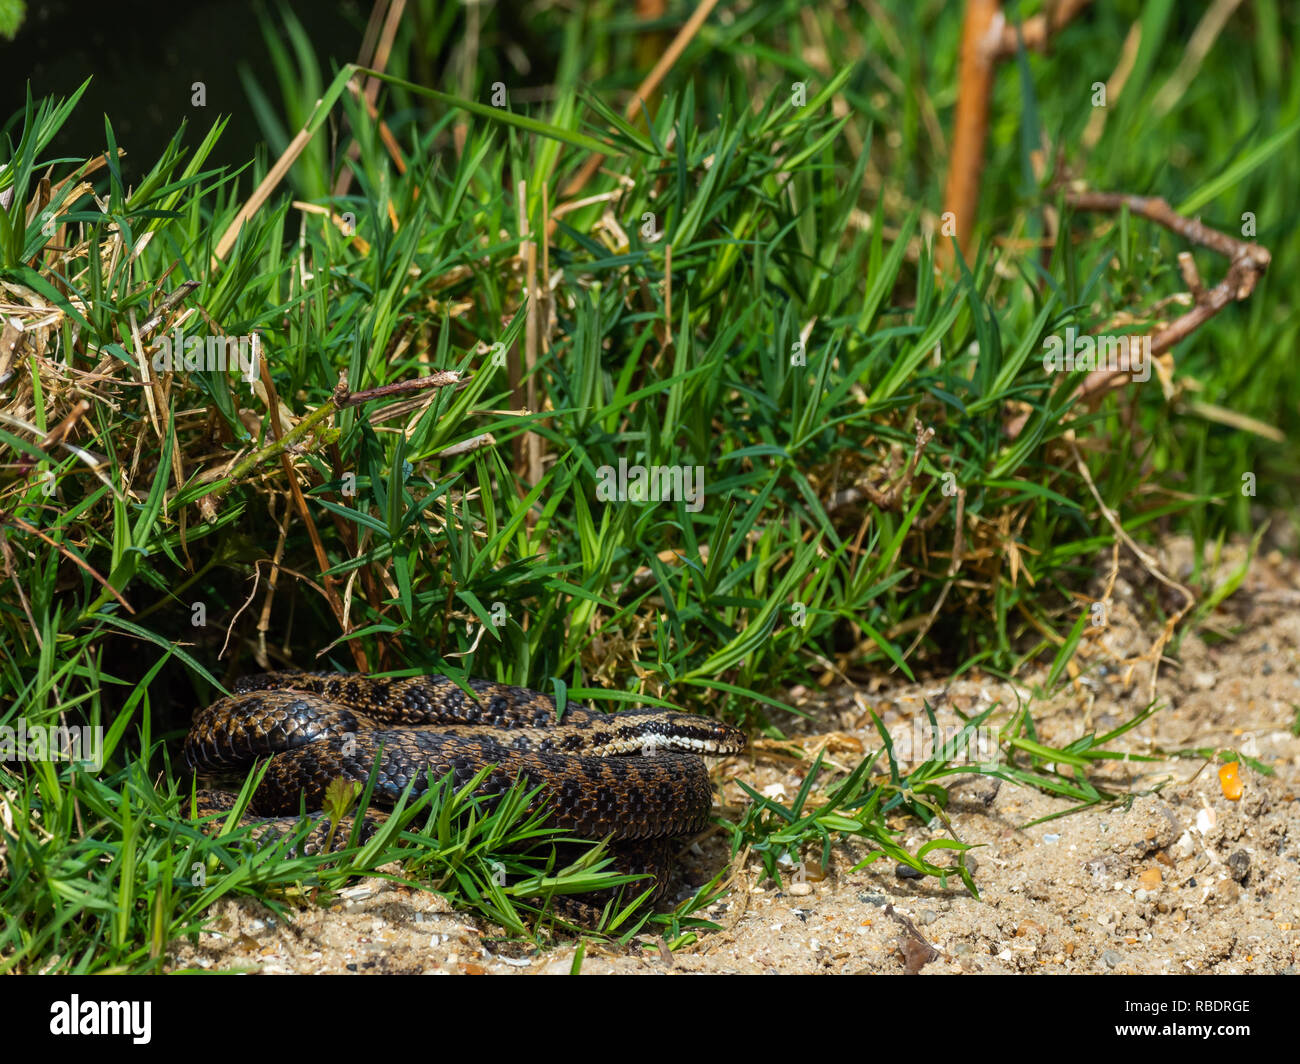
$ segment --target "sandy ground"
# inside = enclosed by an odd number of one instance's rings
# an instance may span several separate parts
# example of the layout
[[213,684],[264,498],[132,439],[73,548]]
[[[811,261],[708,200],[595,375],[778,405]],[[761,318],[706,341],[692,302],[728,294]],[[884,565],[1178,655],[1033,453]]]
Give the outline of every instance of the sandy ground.
[[[1300,566],[1276,552],[1255,560],[1240,587],[1161,667],[1154,694],[1166,707],[1115,747],[1132,754],[1232,748],[1256,757],[1275,772],[1270,778],[1243,768],[1241,797],[1230,801],[1214,763],[1195,755],[1150,762],[1112,761],[1096,775],[1115,788],[1147,794],[1027,828],[1026,824],[1072,804],[1034,790],[971,775],[952,791],[949,811],[956,836],[973,844],[979,901],[959,884],[901,878],[885,859],[853,873],[869,846],[856,841],[838,846],[826,870],[812,865],[807,883],[773,885],[753,858],[734,871],[735,890],[707,913],[723,929],[671,954],[648,939],[624,948],[588,941],[582,971],[588,973],[901,973],[909,963],[924,973],[1295,973],[1300,949],[1300,738],[1295,733],[1300,697]],[[540,952],[450,909],[441,898],[382,880],[360,880],[332,908],[303,909],[287,924],[257,904],[230,901],[217,907],[213,932],[174,946],[171,967],[309,973],[567,973],[573,965],[574,943],[561,939]],[[868,711],[881,715],[903,759],[923,755],[914,722],[928,700],[945,727],[997,701],[999,722],[1027,700],[1041,741],[1058,745],[1126,721],[1148,703],[1150,662],[1135,662],[1159,632],[1147,605],[1158,595],[1167,611],[1181,600],[1136,564],[1122,563],[1116,575],[1108,626],[1085,638],[1073,684],[1049,701],[1033,694],[1045,670],[1012,683],[975,674],[944,681],[795,692],[794,699],[816,722],[781,721],[804,751],[824,750],[831,763],[846,769],[879,744]],[[761,742],[750,753],[715,766],[723,800],[734,811],[744,799],[736,778],[775,798],[796,793],[806,766],[776,744]],[[730,851],[717,834],[694,845],[684,858],[682,898],[724,864]],[[1162,570],[1178,579],[1190,572],[1191,546],[1175,539],[1158,552]],[[899,819],[909,850],[944,833]],[[1245,552],[1226,549],[1218,573],[1225,580]],[[1109,575],[1110,557],[1101,561],[1093,595],[1102,595]]]

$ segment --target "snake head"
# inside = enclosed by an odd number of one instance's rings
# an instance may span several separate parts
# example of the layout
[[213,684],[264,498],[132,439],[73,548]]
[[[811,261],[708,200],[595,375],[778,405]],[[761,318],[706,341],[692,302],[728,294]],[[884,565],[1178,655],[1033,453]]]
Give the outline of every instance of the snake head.
[[667,713],[649,718],[644,725],[644,746],[710,755],[727,755],[741,752],[747,744],[746,736],[740,729],[720,721],[692,714]]

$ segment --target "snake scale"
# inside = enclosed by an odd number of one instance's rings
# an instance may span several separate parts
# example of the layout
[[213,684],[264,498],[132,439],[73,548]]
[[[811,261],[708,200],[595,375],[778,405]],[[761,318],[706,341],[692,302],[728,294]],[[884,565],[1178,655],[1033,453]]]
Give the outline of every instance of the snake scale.
[[[373,801],[391,807],[410,783],[413,796],[449,774],[459,789],[486,766],[493,766],[476,791],[487,798],[502,795],[518,780],[540,790],[537,806],[547,812],[547,822],[586,840],[610,838],[616,871],[655,875],[657,897],[667,886],[672,840],[701,831],[707,824],[713,798],[703,755],[727,755],[744,749],[745,737],[738,729],[705,717],[675,712],[598,713],[571,703],[560,716],[554,699],[537,691],[480,680],[469,680],[470,695],[448,677],[434,675],[389,679],[353,674],[278,672],[240,679],[233,693],[198,711],[184,743],[184,758],[200,774],[226,774],[250,768],[258,758],[271,761],[250,806],[250,821],[296,817],[303,799],[308,810],[320,810],[328,783],[337,778],[365,783],[379,757]],[[201,812],[228,809],[234,800],[217,792],[202,792]],[[592,895],[587,902],[598,906],[606,897]]]

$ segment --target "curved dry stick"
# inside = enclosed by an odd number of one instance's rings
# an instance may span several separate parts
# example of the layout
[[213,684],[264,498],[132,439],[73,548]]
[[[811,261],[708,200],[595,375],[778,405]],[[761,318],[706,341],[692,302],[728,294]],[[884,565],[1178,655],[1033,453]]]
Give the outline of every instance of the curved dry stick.
[[[1193,244],[1209,249],[1229,259],[1229,267],[1223,279],[1211,289],[1204,288],[1190,257],[1180,257],[1180,266],[1193,300],[1192,308],[1149,337],[1152,358],[1167,351],[1233,302],[1248,298],[1271,262],[1271,254],[1267,248],[1208,227],[1197,218],[1187,218],[1174,211],[1163,198],[1111,192],[1084,192],[1065,195],[1065,203],[1078,210],[1114,212],[1126,207],[1132,213],[1161,225]],[[1091,372],[1076,390],[1073,401],[1088,401],[1130,377],[1127,370],[1098,369]],[[1020,413],[1007,424],[1006,433],[1011,440],[1017,438],[1027,424],[1030,413]]]

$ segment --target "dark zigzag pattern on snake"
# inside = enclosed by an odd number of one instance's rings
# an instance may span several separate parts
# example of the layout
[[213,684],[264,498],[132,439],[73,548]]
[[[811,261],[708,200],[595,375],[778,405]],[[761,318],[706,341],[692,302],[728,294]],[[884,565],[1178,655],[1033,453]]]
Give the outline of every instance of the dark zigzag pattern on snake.
[[450,774],[456,787],[465,786],[484,766],[495,765],[476,792],[489,797],[502,794],[518,779],[541,790],[538,805],[548,811],[548,822],[589,840],[613,837],[618,870],[651,872],[666,886],[664,841],[698,832],[706,826],[713,796],[702,754],[724,755],[742,750],[746,740],[738,729],[700,716],[671,712],[598,713],[570,703],[558,721],[554,699],[537,691],[480,680],[470,680],[471,697],[446,676],[383,679],[359,675],[291,672],[248,677],[236,682],[236,693],[198,711],[184,745],[184,758],[197,772],[228,773],[250,767],[256,759],[270,756],[271,762],[249,810],[256,817],[273,818],[295,816],[302,796],[309,811],[321,808],[326,787],[335,778],[365,782],[382,747],[373,799],[380,805],[392,805],[410,783],[414,795],[425,790],[430,772],[436,781]]

